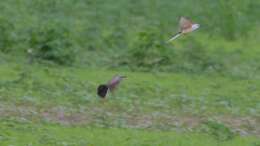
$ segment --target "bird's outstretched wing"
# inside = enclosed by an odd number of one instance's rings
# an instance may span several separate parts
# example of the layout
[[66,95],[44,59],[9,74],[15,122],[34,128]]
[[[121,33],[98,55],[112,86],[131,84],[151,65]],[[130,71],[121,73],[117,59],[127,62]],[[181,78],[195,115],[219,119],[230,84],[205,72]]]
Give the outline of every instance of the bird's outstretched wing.
[[181,17],[179,23],[180,31],[182,31],[186,29],[192,28],[192,26],[193,22],[187,18],[183,17]]
[[103,84],[102,84],[98,86],[97,91],[98,96],[102,97],[100,98],[105,98],[107,94],[108,90],[108,86]]

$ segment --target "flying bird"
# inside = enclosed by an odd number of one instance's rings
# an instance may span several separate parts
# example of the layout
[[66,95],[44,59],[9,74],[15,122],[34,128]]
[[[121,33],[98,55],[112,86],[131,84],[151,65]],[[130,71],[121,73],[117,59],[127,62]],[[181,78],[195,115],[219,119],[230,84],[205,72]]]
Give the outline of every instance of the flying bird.
[[102,97],[100,98],[105,98],[108,92],[112,92],[113,93],[114,91],[118,86],[121,81],[125,78],[126,78],[126,76],[122,76],[119,75],[115,76],[106,84],[102,84],[98,86],[97,91],[98,96]]
[[167,41],[169,42],[179,37],[180,35],[189,33],[199,28],[201,26],[198,24],[194,23],[190,20],[188,18],[182,17],[181,16],[179,23],[179,32],[177,33],[170,39]]

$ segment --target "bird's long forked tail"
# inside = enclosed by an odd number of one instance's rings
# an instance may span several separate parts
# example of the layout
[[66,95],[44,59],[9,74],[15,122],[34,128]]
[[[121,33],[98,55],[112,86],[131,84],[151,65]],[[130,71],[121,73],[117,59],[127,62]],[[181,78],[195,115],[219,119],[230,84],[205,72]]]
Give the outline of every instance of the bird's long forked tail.
[[179,37],[179,36],[183,33],[179,32],[175,34],[172,38],[167,41],[168,43],[174,40]]

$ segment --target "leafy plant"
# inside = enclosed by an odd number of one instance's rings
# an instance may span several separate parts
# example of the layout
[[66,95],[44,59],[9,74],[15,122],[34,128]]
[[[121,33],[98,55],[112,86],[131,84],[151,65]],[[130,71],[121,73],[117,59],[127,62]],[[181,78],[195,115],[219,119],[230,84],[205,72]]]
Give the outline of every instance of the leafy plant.
[[13,24],[9,21],[8,20],[8,19],[1,17],[0,18],[0,35],[1,33],[0,38],[0,51],[5,52],[11,51],[9,50],[12,48],[10,48],[14,42],[13,43],[12,33],[14,32],[12,32],[14,28]]
[[208,121],[204,123],[204,131],[208,133],[213,136],[213,137],[219,141],[225,141],[233,139],[235,137],[235,133],[231,131],[232,130],[223,124],[215,121]]
[[256,12],[256,7],[259,7],[259,3],[258,3],[254,1],[236,0],[224,1],[226,0],[212,1],[208,1],[206,0],[205,3],[207,3],[205,6],[215,11],[201,11],[202,20],[200,21],[204,22],[204,29],[212,35],[217,35],[222,37],[228,40],[234,40],[248,35],[250,31],[255,27],[252,26],[256,25],[256,22],[252,15],[258,14]]
[[154,68],[161,69],[166,66],[171,64],[171,58],[173,54],[173,52],[169,49],[169,45],[165,43],[165,41],[162,37],[156,30],[152,29],[148,29],[147,31],[142,31],[138,33],[136,38],[130,46],[130,48],[126,56],[122,57],[121,64],[126,64],[132,68],[133,69],[137,69],[137,68],[145,70],[150,70]]
[[46,60],[63,65],[68,65],[72,64],[75,59],[75,49],[72,42],[69,37],[70,37],[70,32],[68,28],[58,23],[51,23],[38,28],[36,28],[32,31],[30,39],[30,45],[32,49],[35,58],[43,60]]

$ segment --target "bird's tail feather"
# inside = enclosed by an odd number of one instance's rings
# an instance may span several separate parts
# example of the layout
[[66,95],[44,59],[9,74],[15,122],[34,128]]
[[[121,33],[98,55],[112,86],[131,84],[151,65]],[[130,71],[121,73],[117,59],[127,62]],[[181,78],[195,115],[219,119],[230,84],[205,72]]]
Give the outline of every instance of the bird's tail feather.
[[179,32],[175,34],[172,38],[167,41],[168,42],[170,42],[176,39],[177,38],[181,35],[181,32]]

